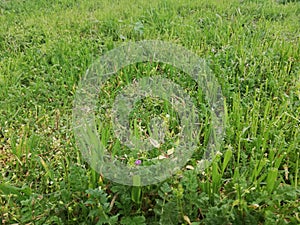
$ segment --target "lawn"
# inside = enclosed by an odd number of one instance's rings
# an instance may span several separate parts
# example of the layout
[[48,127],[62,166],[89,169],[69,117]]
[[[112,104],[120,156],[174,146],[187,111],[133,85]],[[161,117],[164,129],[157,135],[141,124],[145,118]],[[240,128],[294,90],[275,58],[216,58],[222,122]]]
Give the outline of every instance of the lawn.
[[[1,0],[0,5],[0,203],[0,224],[121,224],[125,225],[158,224],[166,225],[179,224],[196,225],[207,224],[300,224],[300,32],[300,2],[296,0],[198,0],[155,0],[151,1],[107,0],[91,1],[73,0]],[[124,165],[131,168],[145,168],[175,158],[176,146],[180,145],[180,132],[185,129],[180,124],[179,114],[167,100],[150,96],[140,99],[129,114],[129,129],[136,138],[144,140],[153,132],[151,124],[155,118],[159,118],[158,123],[167,124],[167,129],[158,126],[157,136],[164,129],[163,145],[153,139],[151,152],[124,145],[114,133],[114,126],[111,122],[114,102],[120,92],[145,78],[156,79],[157,75],[169,80],[189,96],[199,111],[199,132],[195,140],[196,148],[185,164],[164,179],[148,185],[140,186],[139,180],[135,180],[133,186],[118,182],[95,168],[93,162],[86,160],[74,131],[74,104],[81,82],[93,64],[102,56],[129,43],[145,40],[161,40],[183,48],[204,60],[220,85],[224,114],[223,135],[221,142],[215,146],[216,155],[205,169],[199,170],[199,164],[209,143],[209,138],[213,130],[212,117],[204,91],[187,73],[169,64],[160,62],[138,62],[120,69],[99,88],[96,99],[95,124],[101,144],[106,147],[106,152]],[[166,171],[158,169],[156,176],[165,175]],[[88,139],[88,144],[97,145],[93,141]]]

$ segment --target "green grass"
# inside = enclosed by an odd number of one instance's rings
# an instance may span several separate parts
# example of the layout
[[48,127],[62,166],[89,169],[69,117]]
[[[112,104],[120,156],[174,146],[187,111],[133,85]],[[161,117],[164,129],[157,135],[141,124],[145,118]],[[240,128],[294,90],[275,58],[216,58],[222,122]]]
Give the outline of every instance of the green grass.
[[[299,171],[300,137],[300,26],[300,1],[250,0],[228,2],[215,0],[189,1],[178,0],[152,1],[88,1],[72,0],[40,1],[2,0],[0,4],[0,208],[0,224],[7,224],[288,224],[300,224],[300,175]],[[98,127],[102,141],[113,154],[133,166],[136,159],[145,159],[167,154],[179,131],[176,115],[166,102],[152,98],[141,101],[132,113],[132,128],[139,137],[150,133],[149,122],[155,114],[166,120],[170,113],[168,140],[163,147],[146,154],[126,149],[112,134],[112,129],[107,112],[119,90],[138,78],[154,75],[158,71],[185,89],[201,111],[201,135],[199,139],[200,146],[186,166],[164,182],[155,185],[134,188],[113,183],[91,169],[83,159],[75,143],[72,128],[72,108],[77,85],[93,61],[110,50],[121,45],[125,42],[157,39],[171,42],[185,47],[207,61],[222,87],[225,100],[226,134],[219,155],[205,171],[199,172],[196,168],[209,133],[209,122],[202,93],[185,74],[167,65],[149,63],[133,65],[123,69],[104,86],[99,104]],[[134,117],[142,117],[141,123]]]

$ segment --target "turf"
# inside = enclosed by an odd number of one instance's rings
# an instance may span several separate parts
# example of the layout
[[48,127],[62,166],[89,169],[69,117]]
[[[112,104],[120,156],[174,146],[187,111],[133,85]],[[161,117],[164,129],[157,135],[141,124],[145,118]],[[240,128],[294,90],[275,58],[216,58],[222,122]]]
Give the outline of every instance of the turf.
[[[10,1],[2,0],[0,4],[0,208],[0,224],[254,224],[300,224],[299,158],[300,150],[300,15],[300,1],[251,0],[237,1],[208,0],[194,1],[173,0],[133,1],[122,0],[111,1],[52,0]],[[114,155],[133,167],[136,160],[168,155],[180,129],[175,116],[167,117],[172,111],[168,103],[152,98],[141,100],[132,113],[132,128],[138,136],[148,135],[150,119],[161,113],[161,118],[168,121],[170,128],[166,142],[162,148],[146,154],[129,150],[113,137],[108,110],[118,91],[135,80],[144,76],[153,76],[157,71],[183,87],[203,113],[199,148],[185,166],[164,182],[144,187],[131,187],[114,183],[92,169],[84,160],[76,144],[72,128],[72,116],[73,102],[79,82],[93,62],[107,52],[129,41],[160,40],[172,42],[192,51],[205,60],[221,85],[225,103],[226,133],[218,156],[206,170],[200,173],[195,169],[210,132],[204,100],[201,92],[185,74],[167,65],[151,63],[130,66],[120,71],[103,87],[99,101],[98,126],[101,140]],[[138,123],[137,117],[143,121]]]

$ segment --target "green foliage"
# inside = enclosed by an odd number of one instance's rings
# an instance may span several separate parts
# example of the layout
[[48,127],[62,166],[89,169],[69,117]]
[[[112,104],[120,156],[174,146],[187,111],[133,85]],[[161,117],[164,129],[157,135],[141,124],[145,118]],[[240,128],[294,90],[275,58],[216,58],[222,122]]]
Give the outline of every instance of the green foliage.
[[[188,1],[96,1],[66,0],[53,1],[37,0],[25,1],[0,1],[0,208],[0,224],[164,224],[300,224],[299,158],[300,144],[300,77],[299,18],[300,6],[298,0]],[[135,188],[112,183],[96,172],[86,164],[76,146],[72,131],[72,104],[78,82],[93,61],[106,52],[127,41],[158,39],[172,42],[184,46],[206,60],[221,85],[225,99],[226,135],[217,156],[205,171],[199,171],[197,166],[202,157],[210,129],[209,111],[202,92],[193,80],[177,69],[161,63],[142,63],[126,67],[105,84],[100,93],[97,123],[102,142],[112,154],[130,166],[139,158],[146,167],[148,158],[168,157],[180,130],[177,116],[168,103],[154,98],[147,98],[140,101],[131,113],[131,127],[139,137],[148,136],[151,131],[149,121],[157,115],[169,127],[163,147],[144,153],[126,148],[115,138],[111,127],[109,111],[112,103],[119,91],[134,80],[146,76],[161,75],[180,85],[191,97],[200,112],[201,130],[198,149],[185,167],[169,179],[156,185],[140,187],[138,176],[134,180]]]
[[124,217],[122,218],[120,223],[123,225],[146,225],[145,221],[145,217],[141,216],[136,216],[134,217]]

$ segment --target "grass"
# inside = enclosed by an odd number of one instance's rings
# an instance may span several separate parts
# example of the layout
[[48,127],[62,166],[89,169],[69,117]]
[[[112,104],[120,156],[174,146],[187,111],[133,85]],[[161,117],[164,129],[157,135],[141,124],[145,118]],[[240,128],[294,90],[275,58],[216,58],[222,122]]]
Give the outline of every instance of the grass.
[[[82,1],[78,0],[30,1],[0,1],[0,213],[1,224],[251,224],[300,224],[299,158],[300,146],[300,65],[299,22],[300,6],[299,1],[248,0],[227,2],[214,0],[190,1],[177,0],[151,1]],[[122,70],[106,84],[102,91],[97,119],[102,141],[110,151],[126,163],[133,166],[136,159],[145,159],[166,155],[179,130],[176,114],[172,112],[168,103],[155,99],[145,99],[138,104],[132,114],[132,129],[141,137],[150,133],[149,122],[155,114],[168,121],[170,129],[168,140],[163,147],[146,154],[127,149],[113,136],[108,111],[118,91],[136,79],[146,76],[153,76],[157,71],[186,90],[201,111],[202,126],[198,149],[188,163],[173,176],[161,183],[144,187],[129,187],[112,182],[96,172],[86,163],[76,145],[72,129],[72,108],[77,85],[93,61],[106,52],[129,41],[150,40],[168,41],[185,47],[207,61],[222,87],[225,103],[226,133],[220,152],[209,168],[200,172],[195,169],[205,145],[209,131],[209,122],[202,93],[185,74],[167,65],[159,64],[144,64],[132,65]],[[142,117],[140,124],[136,117]]]

